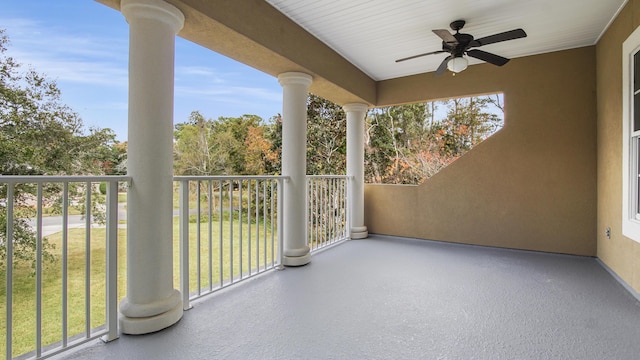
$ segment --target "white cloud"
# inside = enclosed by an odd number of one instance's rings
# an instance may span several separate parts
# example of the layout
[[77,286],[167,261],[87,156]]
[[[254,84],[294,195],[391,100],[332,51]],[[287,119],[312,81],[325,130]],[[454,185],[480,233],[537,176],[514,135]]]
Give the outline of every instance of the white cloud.
[[225,101],[237,103],[241,103],[251,99],[273,102],[282,102],[282,94],[268,89],[256,87],[232,86],[208,87],[180,86],[176,86],[175,90],[176,96],[196,96],[204,99],[208,99],[216,101]]
[[27,67],[33,67],[36,71],[60,82],[65,82],[106,86],[127,86],[127,45],[125,41],[114,38],[103,37],[87,34],[72,34],[46,26],[39,22],[28,19],[0,19],[7,31],[10,41],[7,54],[11,56],[19,63]]
[[192,76],[201,78],[203,77],[207,78],[207,81],[212,81],[215,83],[223,83],[224,80],[214,69],[202,66],[176,66],[175,72],[176,78],[186,77],[190,77]]

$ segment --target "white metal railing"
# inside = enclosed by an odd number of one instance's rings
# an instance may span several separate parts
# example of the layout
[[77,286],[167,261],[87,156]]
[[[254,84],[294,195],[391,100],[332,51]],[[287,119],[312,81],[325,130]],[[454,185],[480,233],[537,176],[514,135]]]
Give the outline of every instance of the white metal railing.
[[[7,359],[12,359],[15,352],[23,352],[21,358],[46,358],[96,338],[110,341],[118,338],[117,323],[117,239],[118,217],[118,185],[130,181],[130,177],[120,176],[0,176],[0,218],[4,216],[2,226],[6,227],[6,232],[0,236],[0,242],[5,251],[4,267],[5,289],[4,299],[5,315],[5,333],[4,350]],[[53,219],[44,215],[44,209],[56,205],[59,209],[58,228],[61,233],[55,256],[55,261],[49,264],[43,260],[48,242],[44,222]],[[97,260],[92,248],[98,240],[92,238],[91,228],[97,224],[97,213],[106,220],[104,239],[100,247],[104,246],[104,279],[92,278],[92,260]],[[14,348],[14,326],[18,322],[20,327],[33,323],[33,332],[26,337],[33,337],[33,346],[25,352]],[[70,217],[78,217],[70,214],[71,207],[84,208],[85,216],[76,226],[85,228],[84,235],[70,240]],[[24,255],[23,251],[33,251],[33,274],[25,275],[24,266],[17,260]],[[48,276],[52,273],[59,274],[59,287],[43,289],[43,276]],[[20,286],[34,296],[30,299],[22,299],[23,294],[14,294],[14,286]],[[79,268],[83,274],[82,279],[69,278],[70,267]],[[95,317],[93,310],[96,302],[100,302],[105,312]],[[96,194],[101,182],[106,184],[105,202],[101,196]],[[25,239],[32,239],[35,243],[35,249],[23,249]],[[21,313],[29,318],[14,318],[14,311],[17,303],[21,308]],[[94,292],[105,293],[101,300],[96,299]],[[97,281],[104,284],[102,288],[95,289]],[[51,333],[59,334],[56,340],[51,340]],[[56,309],[52,309],[51,303],[57,303]],[[32,215],[28,220],[24,215]],[[77,307],[79,301],[84,304]],[[25,306],[29,307],[25,315]]]
[[281,267],[283,242],[282,233],[282,217],[283,183],[286,177],[278,176],[176,176],[173,180],[179,183],[180,222],[180,288],[182,293],[184,310],[190,308],[190,301],[198,298],[273,268]]
[[[5,287],[4,312],[6,335],[4,340],[6,359],[13,359],[15,353],[22,358],[47,358],[96,338],[110,341],[118,337],[117,319],[118,307],[118,187],[132,180],[126,176],[0,176],[0,225],[7,227],[0,238],[0,246],[6,254],[4,273]],[[190,308],[191,301],[274,268],[282,268],[283,242],[282,208],[286,176],[175,176],[174,180],[178,185],[179,207],[179,246],[180,286],[185,310]],[[307,176],[307,236],[310,248],[315,251],[349,238],[348,193],[349,176],[326,176]],[[26,225],[35,241],[35,253],[31,295],[33,299],[29,322],[33,322],[32,346],[25,351],[12,346],[16,339],[14,325],[24,319],[17,319],[14,287],[24,281],[16,273],[16,238]],[[46,231],[51,217],[45,216],[45,210],[55,205],[59,210],[55,236]],[[48,237],[56,238],[56,261],[49,264],[44,259]],[[55,292],[43,286],[43,276],[47,276],[52,268],[60,274]],[[71,220],[78,221],[78,215],[71,214],[71,208],[83,208],[92,216],[84,216],[80,224],[72,224]],[[97,226],[102,215],[106,221],[98,227],[105,228],[104,235],[95,236],[90,229]],[[55,315],[51,318],[49,301],[54,293],[58,296]],[[96,264],[96,248],[104,246],[103,260]],[[104,198],[95,192],[101,182],[107,184]],[[97,302],[103,304],[104,313],[96,317],[94,307]],[[84,234],[78,235],[74,227],[84,228]],[[94,272],[104,273],[102,280],[95,278]],[[80,280],[69,274],[82,274]],[[58,337],[51,341],[51,331]],[[78,307],[78,297],[84,304]],[[98,269],[103,261],[105,269]],[[104,207],[96,212],[95,207]]]
[[349,177],[344,175],[311,175],[307,177],[307,237],[309,246],[312,252],[342,241],[349,238],[348,192]]

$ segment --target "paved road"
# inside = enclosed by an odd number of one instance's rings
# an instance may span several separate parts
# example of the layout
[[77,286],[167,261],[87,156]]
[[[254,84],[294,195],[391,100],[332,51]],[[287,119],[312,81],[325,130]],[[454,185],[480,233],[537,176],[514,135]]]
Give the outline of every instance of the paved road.
[[[43,236],[47,236],[62,231],[63,227],[63,220],[62,216],[48,216],[42,218],[42,226]],[[68,215],[68,228],[85,228],[86,221],[82,215]],[[119,204],[118,216],[118,220],[126,220],[127,217],[126,204]],[[36,230],[36,218],[29,218],[27,221],[34,231]],[[119,224],[119,227],[126,227],[126,224]],[[93,226],[99,227],[104,225],[94,224]]]
[[[47,236],[62,231],[63,225],[62,216],[49,216],[42,218],[43,226],[43,236]],[[68,228],[84,228],[86,222],[82,215],[68,215]],[[127,215],[126,204],[119,204],[118,217],[119,220],[127,220]],[[36,227],[36,219],[34,218],[26,219],[34,231]],[[179,216],[179,209],[173,209],[173,216]],[[190,209],[190,213],[193,214],[197,213],[197,209]],[[126,228],[126,224],[119,224],[119,228]],[[94,224],[93,226],[97,227],[104,226],[99,224]]]

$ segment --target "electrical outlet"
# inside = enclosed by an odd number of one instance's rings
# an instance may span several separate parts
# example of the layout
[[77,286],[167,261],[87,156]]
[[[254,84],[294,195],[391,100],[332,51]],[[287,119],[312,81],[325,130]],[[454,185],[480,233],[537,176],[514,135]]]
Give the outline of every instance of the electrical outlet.
[[607,227],[605,231],[606,237],[610,239],[611,237],[611,228],[609,227]]

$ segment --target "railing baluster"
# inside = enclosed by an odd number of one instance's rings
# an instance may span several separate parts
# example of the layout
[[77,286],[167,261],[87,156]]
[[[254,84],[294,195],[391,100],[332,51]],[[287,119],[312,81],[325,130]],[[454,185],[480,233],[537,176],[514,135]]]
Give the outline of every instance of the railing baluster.
[[275,267],[275,252],[274,254],[275,247],[274,243],[275,239],[274,228],[274,201],[275,195],[274,190],[274,182],[272,179],[270,182],[270,220],[271,242],[271,267]]
[[337,239],[339,235],[339,227],[338,218],[339,220],[338,213],[340,208],[339,199],[340,201],[339,190],[339,186],[338,179],[333,179],[333,186],[332,201],[333,209],[332,207],[333,231],[333,243],[337,242]]
[[196,227],[197,231],[196,236],[196,272],[197,292],[199,296],[201,293],[201,217],[200,219],[201,211],[201,201],[200,203],[201,195],[201,182],[199,179],[196,183],[197,187],[196,192]]
[[338,214],[337,214],[339,207],[339,194],[338,183],[337,179],[332,179],[332,212],[331,210],[332,216],[332,222],[333,230],[332,243],[335,243],[338,235]]
[[315,200],[314,211],[314,224],[315,234],[314,241],[315,249],[318,249],[321,234],[320,232],[321,230],[320,225],[321,221],[320,214],[321,205],[320,198],[320,182],[317,180],[312,180],[314,185],[314,196]]
[[335,179],[329,179],[329,191],[328,195],[329,201],[328,203],[330,212],[329,214],[330,224],[330,232],[329,243],[333,243],[335,239],[336,232],[335,231]]
[[284,256],[283,252],[284,248],[284,241],[283,218],[282,214],[283,214],[284,192],[283,189],[285,180],[281,179],[278,179],[277,195],[278,205],[278,252],[278,269],[282,270],[284,268],[283,261]]
[[179,229],[180,233],[179,237],[180,247],[180,252],[179,256],[180,260],[180,286],[182,294],[183,310],[187,310],[191,308],[189,299],[190,297],[189,270],[189,180],[180,181],[179,190],[179,219],[180,225]]
[[321,185],[322,190],[321,191],[322,217],[321,215],[322,229],[322,241],[321,245],[323,248],[326,244],[328,231],[329,228],[328,223],[328,219],[327,212],[328,214],[327,197],[327,186],[326,182],[322,182]]
[[259,202],[259,180],[256,180],[255,183],[256,208],[255,211],[255,229],[256,235],[255,233],[256,247],[256,269],[258,273],[260,272],[260,268],[259,245],[260,238],[259,229],[259,207],[260,209]]
[[233,188],[234,182],[232,179],[229,184],[229,230],[230,228],[229,242],[230,248],[229,253],[230,265],[229,263],[230,273],[230,283],[234,283],[233,272],[233,243],[234,239],[233,232],[233,213],[234,209],[233,204]]
[[321,235],[321,245],[323,248],[326,244],[327,234],[328,229],[327,212],[326,186],[327,186],[326,182],[321,182],[321,189],[320,193],[321,197],[321,222],[322,226]]
[[344,180],[342,179],[339,184],[339,193],[340,195],[339,200],[339,204],[340,208],[338,222],[340,231],[339,232],[340,239],[344,239],[344,234],[343,230],[344,228],[343,209],[345,208],[344,205],[343,199],[344,199],[343,195],[344,187]]
[[62,346],[66,348],[68,341],[68,333],[67,335],[68,327],[68,209],[69,205],[68,192],[69,182],[65,181],[63,184],[62,207],[62,218],[63,222],[62,237]]
[[223,279],[224,281],[223,270],[223,182],[221,179],[219,182],[219,207],[218,211],[219,217],[218,215],[219,221],[219,258],[220,288],[224,287]]
[[118,193],[118,181],[112,181],[108,183],[107,192],[107,202],[106,206],[107,216],[106,243],[106,262],[107,266],[106,273],[106,326],[107,332],[102,338],[103,341],[108,342],[118,338],[118,296],[117,292],[118,262]]
[[239,267],[240,279],[243,279],[243,262],[244,264],[243,255],[243,242],[244,244],[243,235],[243,221],[242,217],[243,213],[243,182],[242,178],[239,182],[239,222],[238,220],[239,226]]
[[[344,208],[345,210],[344,206],[340,211],[340,237],[344,239],[345,238],[344,227],[345,222],[344,215]],[[341,180],[340,181],[340,204],[344,204],[345,194],[344,190],[345,180],[343,179]]]
[[334,196],[333,187],[334,179],[329,179],[328,182],[326,195],[327,203],[327,213],[328,217],[327,217],[329,229],[328,230],[327,245],[331,244],[334,236],[334,227],[333,220],[334,218],[333,213],[334,203],[333,205]]
[[342,205],[342,195],[341,197],[342,189],[342,185],[341,180],[336,180],[336,209],[335,213],[336,219],[336,235],[339,241],[343,239],[342,234],[341,219],[343,206]]
[[248,237],[247,241],[248,247],[248,276],[252,276],[252,264],[251,262],[252,258],[252,236],[251,232],[252,228],[251,223],[251,212],[252,214],[251,205],[252,201],[251,186],[252,181],[249,178],[247,186],[248,209],[247,212],[247,219]]
[[91,182],[87,182],[85,191],[85,337],[90,339],[91,331],[91,291],[90,293],[91,285],[91,276],[90,278],[91,270],[91,218],[92,214],[91,207]]
[[14,222],[14,184],[7,184],[7,207],[6,246],[6,312],[6,344],[5,348],[6,354],[6,359],[12,359],[12,331],[13,319],[12,314],[13,306],[13,244]]
[[209,285],[209,291],[213,291],[213,255],[212,257],[213,249],[213,238],[212,234],[213,230],[213,189],[212,180],[208,180],[208,216],[208,267],[209,275],[208,279]]
[[306,214],[305,215],[305,220],[307,224],[305,231],[305,237],[307,244],[312,251],[313,248],[313,229],[315,228],[313,225],[313,217],[315,213],[313,210],[314,206],[313,187],[313,183],[311,179],[306,182],[306,189],[307,203],[305,207]]
[[264,262],[265,270],[267,269],[267,221],[266,223],[267,215],[267,187],[266,180],[263,180],[263,212],[262,216],[263,226],[263,258]]
[[349,182],[352,181],[348,178],[344,180],[344,199],[343,203],[344,209],[344,217],[345,239],[350,239],[350,218],[349,213],[350,215],[349,198]]
[[43,183],[38,183],[37,187],[36,224],[36,357],[40,357],[42,354],[42,259],[42,241],[43,235],[42,231],[43,223],[42,225],[43,191]]
[[328,179],[327,183],[326,196],[327,216],[328,230],[328,234],[326,240],[327,245],[331,244],[334,235],[333,232],[333,179]]

